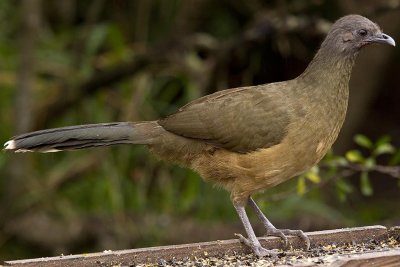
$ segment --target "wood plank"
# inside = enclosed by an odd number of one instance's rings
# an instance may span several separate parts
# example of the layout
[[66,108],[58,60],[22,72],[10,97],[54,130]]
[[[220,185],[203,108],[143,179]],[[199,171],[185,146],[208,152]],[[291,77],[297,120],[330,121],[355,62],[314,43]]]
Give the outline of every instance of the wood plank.
[[352,267],[375,266],[396,267],[400,266],[400,252],[399,248],[394,250],[391,250],[379,252],[375,252],[367,253],[359,255],[354,255],[340,256],[339,260],[331,264],[331,266],[338,267]]
[[[19,266],[23,267],[34,266],[89,266],[118,264],[127,265],[134,263],[157,263],[160,259],[169,260],[176,259],[200,257],[216,257],[223,254],[233,255],[235,253],[250,253],[249,249],[235,239],[233,240],[227,240],[208,242],[189,244],[155,247],[134,249],[75,255],[53,257],[10,261],[3,263],[7,266]],[[312,246],[318,246],[332,244],[361,243],[373,239],[377,241],[387,239],[389,232],[392,234],[398,234],[399,230],[389,230],[383,226],[369,226],[365,227],[348,228],[305,233],[309,236]],[[260,240],[263,246],[270,249],[277,248],[283,248],[282,242],[279,238],[273,237],[261,237]],[[301,248],[305,246],[300,239],[296,237],[289,237],[289,241],[293,248]]]

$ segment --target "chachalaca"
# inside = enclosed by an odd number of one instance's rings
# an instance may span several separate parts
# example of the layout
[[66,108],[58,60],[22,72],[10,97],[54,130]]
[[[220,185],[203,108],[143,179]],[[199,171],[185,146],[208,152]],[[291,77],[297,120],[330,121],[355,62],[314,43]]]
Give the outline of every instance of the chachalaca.
[[378,25],[359,15],[349,15],[336,20],[315,56],[304,72],[295,79],[281,82],[223,90],[200,98],[189,103],[170,116],[156,121],[122,122],[83,125],[43,130],[19,135],[6,142],[4,149],[17,152],[33,151],[42,152],[51,152],[121,144],[143,144],[162,159],[188,167],[199,173],[204,180],[221,186],[230,192],[232,202],[246,231],[247,238],[239,235],[241,241],[250,247],[257,256],[274,255],[275,251],[263,248],[256,237],[245,210],[246,205],[252,209],[265,227],[266,235],[281,237],[287,246],[287,235],[296,235],[303,239],[308,249],[310,243],[308,237],[300,230],[280,230],[274,227],[257,206],[251,197],[255,193],[283,182],[306,171],[321,160],[335,141],[345,118],[348,100],[350,75],[357,55],[361,48],[372,43],[381,43],[395,46],[395,41],[381,31]]

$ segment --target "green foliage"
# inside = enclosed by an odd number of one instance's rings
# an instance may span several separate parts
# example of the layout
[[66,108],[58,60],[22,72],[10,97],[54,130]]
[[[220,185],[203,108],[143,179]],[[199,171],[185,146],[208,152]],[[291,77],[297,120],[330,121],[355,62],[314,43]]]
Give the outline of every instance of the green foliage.
[[360,146],[365,148],[368,149],[372,149],[373,145],[372,141],[364,135],[358,134],[354,136],[354,142]]
[[[374,142],[364,135],[358,134],[354,138],[354,142],[361,147],[365,152],[359,149],[353,149],[346,152],[344,157],[335,155],[329,152],[320,165],[324,171],[320,171],[320,168],[314,167],[298,178],[297,192],[302,195],[307,192],[306,178],[313,183],[317,184],[321,182],[321,176],[325,178],[325,182],[330,179],[334,179],[338,199],[343,202],[347,200],[347,195],[354,191],[354,185],[348,181],[347,177],[359,174],[359,184],[360,192],[365,196],[372,196],[374,192],[370,177],[370,172],[380,172],[384,174],[389,175],[395,178],[400,178],[400,173],[397,166],[389,167],[392,165],[399,163],[399,150],[394,147],[390,142],[390,137],[385,135]],[[386,158],[384,166],[376,164],[382,156],[388,156],[392,157]]]
[[368,173],[367,171],[362,171],[360,177],[360,188],[363,195],[367,196],[371,196],[373,193],[372,185],[371,185]]
[[346,153],[346,159],[350,162],[357,163],[361,163],[365,160],[364,159],[360,151],[356,150],[351,150],[347,152]]
[[321,182],[321,178],[319,172],[319,167],[317,166],[313,166],[312,168],[305,173],[299,176],[298,181],[297,187],[297,191],[299,195],[304,195],[306,192],[306,180],[307,180],[315,184],[319,184]]

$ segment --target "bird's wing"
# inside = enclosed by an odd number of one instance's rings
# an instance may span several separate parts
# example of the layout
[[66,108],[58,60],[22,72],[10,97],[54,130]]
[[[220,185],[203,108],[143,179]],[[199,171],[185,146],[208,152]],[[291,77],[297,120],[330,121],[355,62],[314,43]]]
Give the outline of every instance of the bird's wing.
[[286,135],[289,122],[289,118],[285,104],[285,98],[276,83],[268,85],[230,89],[221,91],[198,99],[188,104],[180,109],[175,113],[159,121],[159,124],[167,130],[175,134],[189,138],[198,139],[235,152],[244,153],[270,147],[279,143]]

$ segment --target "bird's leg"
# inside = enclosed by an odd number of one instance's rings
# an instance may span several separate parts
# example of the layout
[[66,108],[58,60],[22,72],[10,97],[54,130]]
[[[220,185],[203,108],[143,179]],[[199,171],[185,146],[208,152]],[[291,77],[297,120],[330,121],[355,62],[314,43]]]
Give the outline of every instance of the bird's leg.
[[248,217],[245,210],[245,207],[241,205],[234,203],[234,206],[245,229],[248,238],[246,238],[239,234],[235,234],[239,237],[240,241],[249,246],[256,255],[260,257],[267,256],[274,256],[278,254],[275,251],[266,249],[262,247],[258,239],[257,239]]
[[266,230],[266,236],[274,236],[282,238],[286,247],[288,244],[288,240],[286,236],[287,235],[297,236],[298,237],[304,241],[306,245],[306,249],[308,250],[310,246],[310,242],[309,238],[305,235],[303,231],[299,230],[282,229],[278,229],[273,226],[272,224],[266,217],[257,205],[254,200],[250,197],[248,203],[249,205],[253,210],[256,214],[259,219],[263,224]]

